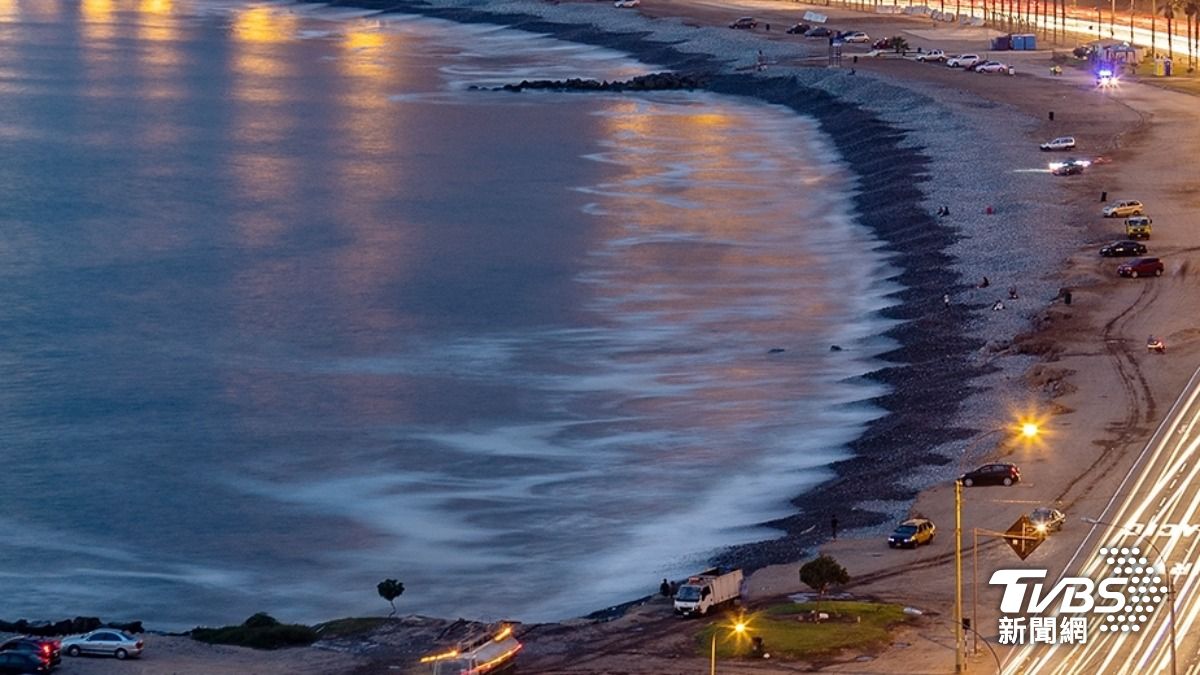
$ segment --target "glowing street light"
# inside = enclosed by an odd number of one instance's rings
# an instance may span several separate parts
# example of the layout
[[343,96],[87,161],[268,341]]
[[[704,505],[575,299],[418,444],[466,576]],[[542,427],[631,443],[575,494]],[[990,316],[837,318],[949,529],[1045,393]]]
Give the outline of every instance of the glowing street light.
[[[728,626],[736,639],[740,639],[742,636],[746,635],[749,628],[749,624],[744,616],[740,616],[733,624]],[[718,631],[714,628],[711,641],[710,675],[715,675],[716,671],[716,640]]]
[[[956,649],[955,673],[963,673],[966,669],[964,647],[963,605],[962,588],[963,583],[962,538],[962,480],[959,476],[955,481],[955,612],[954,618]],[[1036,439],[1040,434],[1040,427],[1035,421],[1025,421],[1019,425],[1019,436],[1028,441]],[[963,457],[970,456],[971,450],[983,440],[994,434],[1011,430],[1006,427],[996,427],[983,432],[975,438],[963,453]]]

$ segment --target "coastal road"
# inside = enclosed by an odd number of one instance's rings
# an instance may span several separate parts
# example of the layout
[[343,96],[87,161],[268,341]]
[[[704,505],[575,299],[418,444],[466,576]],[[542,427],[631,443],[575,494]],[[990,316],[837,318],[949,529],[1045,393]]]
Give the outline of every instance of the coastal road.
[[[1200,610],[1200,590],[1194,570],[1200,567],[1200,373],[1198,369],[1101,514],[1072,514],[1072,518],[1091,517],[1098,520],[1066,566],[1064,576],[1082,576],[1097,581],[1112,575],[1111,567],[1097,551],[1103,547],[1139,548],[1156,575],[1174,585],[1177,644],[1177,674],[1200,673],[1200,629],[1193,633]],[[1103,617],[1090,613],[1086,644],[1027,645],[1014,651],[1005,664],[1004,673],[1056,675],[1092,675],[1096,673],[1171,673],[1171,614],[1164,598],[1136,630],[1109,632],[1099,630]]]

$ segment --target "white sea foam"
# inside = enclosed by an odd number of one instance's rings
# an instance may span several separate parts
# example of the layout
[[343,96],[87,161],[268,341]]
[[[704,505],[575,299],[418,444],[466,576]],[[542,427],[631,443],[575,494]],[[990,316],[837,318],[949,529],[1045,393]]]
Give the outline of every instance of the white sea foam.
[[[305,189],[334,191],[337,208],[308,220],[288,210],[268,227],[250,228],[238,218],[178,255],[217,249],[221,284],[218,336],[154,335],[143,355],[177,360],[198,371],[211,418],[188,419],[187,441],[172,435],[152,452],[191,454],[191,435],[204,456],[180,471],[182,488],[197,504],[170,495],[173,506],[204,509],[215,492],[240,501],[226,510],[246,519],[215,523],[207,536],[253,549],[242,559],[228,550],[183,563],[171,551],[130,550],[67,532],[32,533],[25,524],[0,537],[8,548],[72,558],[36,581],[40,589],[88,586],[87,608],[132,579],[149,588],[188,588],[208,611],[224,611],[230,601],[290,609],[297,621],[371,609],[361,590],[399,569],[410,590],[404,600],[413,611],[558,619],[638,595],[661,576],[685,572],[719,547],[768,536],[754,524],[790,513],[789,499],[829,476],[827,467],[880,411],[864,403],[886,390],[858,379],[890,344],[878,336],[892,323],[873,316],[896,290],[881,245],[856,225],[847,200],[854,183],[813,123],[776,107],[705,94],[675,92],[567,97],[541,91],[515,96],[463,90],[535,78],[623,79],[657,69],[615,52],[494,27],[279,2],[252,4],[288,18],[288,33],[250,45],[253,57],[314,65],[315,86],[258,64],[273,87],[338,87],[340,65],[368,65],[348,126],[332,133],[403,136],[402,114],[426,105],[486,106],[497,119],[521,106],[558,106],[574,127],[545,130],[545,137],[571,143],[588,175],[573,186],[545,179],[530,191],[556,190],[555,200],[579,209],[558,226],[578,239],[577,248],[520,278],[536,295],[545,276],[564,281],[541,301],[561,304],[546,320],[495,327],[473,316],[401,316],[395,305],[459,301],[434,294],[412,300],[423,283],[407,250],[490,236],[535,240],[517,225],[498,234],[486,227],[430,234],[396,214],[460,175],[432,176],[426,192],[389,179],[356,192],[363,170],[342,183],[304,179]],[[287,131],[255,142],[249,157],[271,159],[308,133],[271,108],[267,123]],[[381,145],[348,157],[421,172],[430,153],[378,158]],[[353,304],[354,327],[337,326],[314,296],[336,285],[332,304]],[[280,179],[255,193],[254,214],[287,200]],[[405,68],[427,68],[438,85],[423,92],[397,74]],[[216,0],[199,3],[222,22],[249,5]],[[351,31],[370,33],[369,46],[331,53]],[[274,525],[276,518],[305,533],[240,530]],[[357,222],[380,213],[388,237]],[[321,156],[312,155],[311,178],[325,176]],[[527,259],[473,261],[522,268]],[[484,298],[491,290],[482,283],[465,286]],[[228,180],[253,183],[254,171]],[[308,227],[286,229],[293,216]],[[345,203],[372,200],[367,210]],[[260,162],[274,176],[277,162]]]

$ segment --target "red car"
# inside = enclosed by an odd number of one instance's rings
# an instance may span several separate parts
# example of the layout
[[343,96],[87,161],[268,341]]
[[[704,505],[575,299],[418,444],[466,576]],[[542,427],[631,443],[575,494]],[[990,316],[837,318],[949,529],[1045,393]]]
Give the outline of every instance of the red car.
[[1145,257],[1141,258],[1136,258],[1119,266],[1117,272],[1119,276],[1135,278],[1142,276],[1161,276],[1164,271],[1164,265],[1160,259],[1156,257]]
[[0,645],[0,653],[9,652],[19,652],[34,655],[44,663],[48,670],[55,668],[61,663],[61,644],[59,640],[40,637],[18,637],[7,641]]

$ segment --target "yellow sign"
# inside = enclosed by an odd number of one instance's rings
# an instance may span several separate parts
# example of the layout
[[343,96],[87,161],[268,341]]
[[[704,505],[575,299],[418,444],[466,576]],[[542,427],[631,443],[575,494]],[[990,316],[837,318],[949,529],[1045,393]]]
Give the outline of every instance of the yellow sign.
[[1005,533],[1005,540],[1021,560],[1025,560],[1038,546],[1045,538],[1044,534],[1040,532],[1026,516],[1022,515]]

